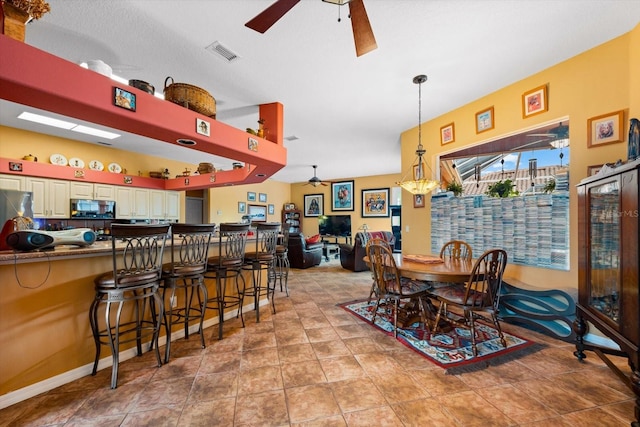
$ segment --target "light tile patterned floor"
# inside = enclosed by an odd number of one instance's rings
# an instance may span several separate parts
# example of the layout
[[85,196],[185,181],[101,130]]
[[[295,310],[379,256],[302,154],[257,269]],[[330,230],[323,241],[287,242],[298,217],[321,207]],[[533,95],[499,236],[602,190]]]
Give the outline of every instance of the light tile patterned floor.
[[[533,347],[479,365],[447,370],[440,368],[336,306],[339,303],[368,296],[371,282],[370,272],[354,273],[341,269],[336,260],[308,270],[292,270],[289,281],[291,297],[279,292],[276,297],[277,315],[272,315],[267,308],[261,310],[261,322],[256,324],[253,312],[246,314],[246,328],[242,329],[239,320],[225,322],[224,340],[217,341],[217,327],[207,329],[208,342],[205,350],[200,348],[198,335],[174,342],[171,362],[157,369],[152,353],[123,362],[120,369],[119,388],[109,389],[110,368],[0,411],[0,426],[382,426],[629,426],[633,416],[633,393],[591,352],[584,363],[579,363],[573,355],[573,345],[524,329],[505,324],[505,329],[536,341]],[[618,360],[619,366],[626,368],[625,360]]]

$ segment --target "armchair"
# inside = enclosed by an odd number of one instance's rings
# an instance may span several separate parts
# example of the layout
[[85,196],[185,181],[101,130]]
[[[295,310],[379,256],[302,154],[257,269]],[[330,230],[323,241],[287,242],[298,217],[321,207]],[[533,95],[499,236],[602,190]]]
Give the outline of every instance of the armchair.
[[307,244],[304,235],[301,233],[292,233],[289,235],[288,246],[288,255],[291,268],[304,269],[321,264],[322,257],[323,243],[321,242]]
[[372,232],[367,232],[366,235],[362,232],[356,233],[353,245],[345,244],[340,244],[340,259],[342,267],[355,272],[370,270],[363,260],[364,256],[366,256],[366,245],[367,241],[373,238],[379,238],[388,242],[391,247],[393,247],[395,243],[395,238],[391,231],[374,231]]

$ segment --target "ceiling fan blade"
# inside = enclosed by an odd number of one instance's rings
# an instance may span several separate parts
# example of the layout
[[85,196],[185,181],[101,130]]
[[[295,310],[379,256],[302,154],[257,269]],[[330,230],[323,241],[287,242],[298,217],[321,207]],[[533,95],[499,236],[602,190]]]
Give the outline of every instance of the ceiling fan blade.
[[363,0],[352,0],[349,4],[352,28],[357,56],[361,56],[373,50],[377,49],[377,45],[366,11]]
[[281,18],[301,0],[275,0],[277,1],[251,20],[246,23],[245,26],[258,32],[264,33]]

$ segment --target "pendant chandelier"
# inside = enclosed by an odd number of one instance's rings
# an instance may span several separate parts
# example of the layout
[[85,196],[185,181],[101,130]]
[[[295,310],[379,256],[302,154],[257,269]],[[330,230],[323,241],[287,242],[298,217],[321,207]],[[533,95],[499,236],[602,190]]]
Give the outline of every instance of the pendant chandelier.
[[[418,85],[419,89],[418,128],[418,146],[416,152],[416,161],[409,170],[403,177],[401,182],[396,183],[404,189],[414,195],[426,195],[440,186],[440,182],[426,177],[425,170],[426,163],[422,160],[426,151],[423,147],[421,137],[421,84],[427,81],[427,75],[419,75],[413,78],[413,83]],[[408,176],[412,176],[414,179],[404,179]],[[428,172],[431,172],[430,167]]]

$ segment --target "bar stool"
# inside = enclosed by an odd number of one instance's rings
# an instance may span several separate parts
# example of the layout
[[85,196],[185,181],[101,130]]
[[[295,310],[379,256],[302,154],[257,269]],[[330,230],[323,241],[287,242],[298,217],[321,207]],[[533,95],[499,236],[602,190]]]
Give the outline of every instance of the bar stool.
[[[184,335],[187,340],[189,338],[189,323],[198,319],[202,348],[205,348],[203,325],[208,296],[206,287],[204,283],[204,274],[206,270],[209,248],[215,229],[215,224],[172,224],[171,229],[171,263],[164,265],[162,273],[162,298],[165,305],[163,321],[166,334],[165,363],[169,363],[173,320],[184,322]],[[179,289],[184,299],[182,307],[178,307],[176,293]],[[197,305],[193,306],[194,296],[197,297]],[[169,299],[165,298],[169,293]]]
[[[275,304],[273,296],[275,289],[275,274],[272,272],[275,267],[275,254],[278,236],[279,235],[280,223],[257,223],[256,228],[256,233],[255,250],[250,252],[245,253],[245,264],[244,269],[252,271],[252,288],[245,289],[244,296],[254,296],[254,308],[256,311],[256,322],[260,322],[259,300],[261,296],[266,295],[268,299],[271,294],[272,313],[275,313]],[[263,272],[266,271],[267,284],[263,284]]]
[[[244,278],[241,273],[244,262],[246,243],[250,224],[230,223],[222,223],[219,229],[219,250],[218,254],[208,259],[205,279],[216,279],[216,296],[207,300],[207,308],[217,310],[219,317],[219,341],[223,338],[224,313],[226,308],[238,306],[237,313],[240,317],[244,328],[244,320],[242,314],[242,308],[245,285]],[[235,293],[228,293],[227,279],[234,279]],[[244,283],[240,289],[238,278]]]
[[[158,291],[161,279],[162,261],[169,225],[139,225],[111,224],[113,269],[97,277],[94,281],[96,294],[90,308],[89,318],[96,348],[96,354],[91,375],[96,375],[100,355],[101,345],[108,345],[112,354],[112,367],[111,388],[115,389],[117,385],[120,343],[136,342],[138,356],[142,356],[142,340],[148,338],[152,341],[150,348],[154,346],[158,365],[162,365],[158,345],[158,338],[163,312],[163,305]],[[99,321],[99,307],[105,304],[104,321],[104,329]],[[132,318],[128,320],[123,319],[123,310],[125,306],[131,309],[126,311],[126,317],[131,313]],[[113,314],[111,308],[113,304],[117,304],[117,309]],[[150,317],[146,315],[147,301],[150,312]]]
[[274,275],[273,280],[279,281],[281,293],[283,290],[283,280],[284,282],[284,289],[288,298],[289,294],[288,283],[288,276],[290,267],[290,263],[288,257],[288,250],[289,230],[287,226],[282,232],[279,244],[276,245],[275,258],[275,266],[272,271]]

